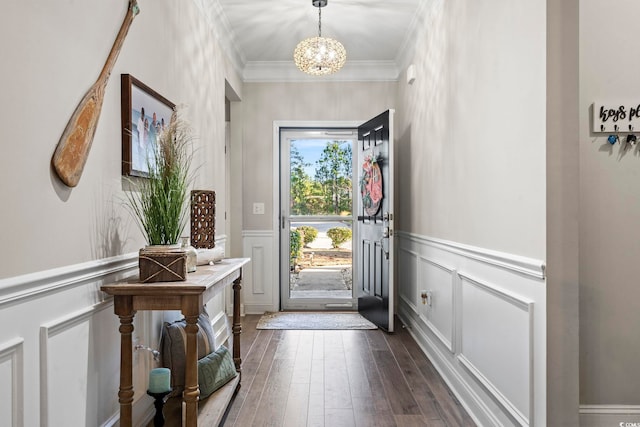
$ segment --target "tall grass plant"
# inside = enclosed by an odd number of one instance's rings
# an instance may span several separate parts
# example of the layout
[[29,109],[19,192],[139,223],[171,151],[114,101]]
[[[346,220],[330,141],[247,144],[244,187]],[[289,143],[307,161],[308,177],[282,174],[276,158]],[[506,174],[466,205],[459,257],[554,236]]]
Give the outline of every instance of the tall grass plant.
[[192,181],[191,171],[193,156],[192,143],[193,139],[190,125],[182,118],[180,110],[175,109],[168,127],[159,134],[157,142],[157,149],[154,156],[147,159],[149,172],[148,177],[132,182],[133,191],[126,193],[127,199],[127,205],[135,218],[149,245],[173,245],[178,243],[188,220],[189,188]]

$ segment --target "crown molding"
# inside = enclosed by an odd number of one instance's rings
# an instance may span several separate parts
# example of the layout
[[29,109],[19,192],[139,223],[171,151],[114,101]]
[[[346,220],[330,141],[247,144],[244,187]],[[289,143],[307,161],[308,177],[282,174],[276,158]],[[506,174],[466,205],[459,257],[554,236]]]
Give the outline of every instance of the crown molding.
[[415,54],[416,44],[417,40],[421,37],[421,33],[425,28],[424,24],[426,20],[427,9],[434,1],[421,1],[415,14],[409,26],[402,44],[395,59],[395,63],[399,70],[405,70],[411,63]]
[[395,58],[395,62],[399,70],[405,70],[411,63],[415,54],[416,48],[416,42],[422,38],[426,29],[427,11],[437,0],[430,0],[426,1],[421,1],[412,20],[404,40]]
[[413,59],[417,40],[423,28],[428,8],[435,0],[422,1],[408,29],[404,40],[394,60],[378,61],[347,61],[343,69],[332,75],[317,77],[304,74],[296,68],[293,61],[247,61],[236,41],[230,24],[223,10],[219,0],[193,0],[202,13],[223,50],[236,72],[241,75],[244,82],[316,82],[320,81],[343,82],[392,81],[398,81],[402,72],[410,63]]
[[196,5],[201,11],[225,54],[238,74],[242,75],[247,62],[245,57],[239,48],[231,30],[231,26],[223,10],[219,0],[193,0]]
[[243,78],[244,82],[355,82],[378,81],[397,81],[399,77],[399,69],[394,61],[347,61],[344,67],[337,73],[325,76],[314,76],[308,75],[300,71],[295,65],[293,61],[251,61],[247,63],[244,69]]

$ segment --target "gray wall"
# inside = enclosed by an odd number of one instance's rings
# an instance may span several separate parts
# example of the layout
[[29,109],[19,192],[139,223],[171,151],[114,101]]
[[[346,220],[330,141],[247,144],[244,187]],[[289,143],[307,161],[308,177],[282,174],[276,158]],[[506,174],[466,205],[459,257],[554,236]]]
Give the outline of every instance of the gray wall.
[[[395,92],[396,86],[394,82],[379,82],[355,83],[351,82],[333,83],[320,82],[316,83],[245,83],[243,89],[242,111],[243,131],[243,163],[242,167],[243,191],[243,230],[273,230],[273,224],[273,121],[347,121],[360,120],[365,121],[394,106]],[[253,215],[251,207],[254,202],[265,202],[265,215]]]
[[[86,1],[71,5],[29,0],[4,2],[0,21],[0,40],[4,64],[0,68],[0,91],[3,99],[0,109],[5,154],[0,157],[2,216],[0,231],[3,242],[11,242],[0,247],[0,278],[42,270],[135,251],[143,245],[142,235],[122,207],[120,93],[120,73],[130,73],[174,103],[188,105],[187,117],[193,125],[200,158],[207,160],[198,171],[195,187],[219,190],[218,212],[224,212],[224,105],[225,77],[235,84],[241,80],[233,73],[194,1],[182,2],[167,1],[141,2],[141,13],[135,18],[106,90],[104,105],[91,151],[80,183],[73,191],[66,188],[49,172],[51,155],[70,116],[84,94],[98,76],[120,26],[127,6],[127,2]],[[225,234],[224,221],[218,221],[218,234]]]
[[421,25],[423,30],[417,37],[415,63],[417,78],[413,85],[407,85],[403,76],[398,84],[397,118],[396,123],[399,197],[398,221],[401,230],[494,250],[541,259],[545,258],[545,64],[546,48],[544,31],[546,22],[544,1],[517,2],[497,0],[482,2],[454,1],[432,1]]
[[[128,72],[176,104],[187,104],[186,116],[193,126],[200,165],[194,187],[218,191],[218,214],[225,211],[224,112],[225,80],[241,95],[241,80],[228,63],[197,0],[176,2],[170,0],[140,1],[141,12],[132,25],[110,79],[92,148],[80,184],[74,189],[65,188],[50,171],[50,158],[72,112],[101,70],[126,11],[127,1],[48,2],[40,0],[4,1],[0,18],[0,95],[0,121],[4,153],[0,157],[0,234],[3,244],[0,248],[0,323],[10,326],[0,331],[0,353],[18,337],[24,342],[17,347],[15,361],[4,357],[0,371],[1,425],[11,425],[12,406],[27,427],[48,423],[41,404],[49,406],[48,425],[110,425],[118,419],[117,389],[120,339],[111,301],[98,289],[101,284],[121,279],[136,270],[136,251],[145,244],[142,235],[121,204],[126,186],[121,176],[121,118],[120,74]],[[134,359],[134,415],[139,423],[153,406],[145,392],[149,369],[156,365],[138,352]],[[156,348],[163,315],[167,318],[176,313],[139,312],[135,321],[134,341]],[[226,332],[223,295],[213,298],[208,307],[216,332]],[[224,221],[218,220],[217,237],[226,233]],[[43,329],[57,330],[43,339]]]
[[[594,0],[580,0],[580,151],[580,366],[581,404],[615,404],[640,405],[640,371],[637,366],[640,349],[637,326],[640,322],[638,278],[640,274],[640,161],[637,148],[623,150],[620,144],[611,147],[606,141],[606,136],[591,134],[590,109],[592,102],[600,100],[617,100],[638,102],[640,87],[637,70],[640,65],[637,40],[640,3],[631,0],[608,2],[604,8],[602,3]],[[635,416],[622,419],[628,421],[638,421]]]
[[579,156],[575,155],[579,150],[578,67],[578,0],[547,0],[548,12],[547,35],[548,39],[547,54],[547,238],[547,330],[547,425],[564,426],[577,426],[579,398],[579,329],[578,230]]

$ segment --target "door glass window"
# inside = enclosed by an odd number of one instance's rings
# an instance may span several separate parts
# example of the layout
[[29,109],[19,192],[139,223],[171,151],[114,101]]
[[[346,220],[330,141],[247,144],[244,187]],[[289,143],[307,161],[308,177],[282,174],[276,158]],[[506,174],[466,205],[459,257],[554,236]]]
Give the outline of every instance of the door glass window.
[[282,302],[291,302],[290,307],[296,307],[295,299],[303,302],[297,307],[309,307],[313,300],[322,306],[326,303],[330,304],[332,299],[353,299],[352,242],[353,200],[353,140],[293,138],[288,143],[289,166],[288,193],[287,199],[289,234],[289,297]]
[[301,215],[331,215],[350,216],[352,212],[352,141],[298,140],[292,140],[290,146],[290,212],[292,216]]

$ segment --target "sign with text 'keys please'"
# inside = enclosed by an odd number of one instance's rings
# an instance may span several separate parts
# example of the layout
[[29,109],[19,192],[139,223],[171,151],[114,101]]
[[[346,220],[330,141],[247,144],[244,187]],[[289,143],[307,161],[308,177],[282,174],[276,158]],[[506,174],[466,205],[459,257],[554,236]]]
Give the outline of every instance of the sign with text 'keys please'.
[[640,132],[640,99],[633,102],[594,102],[593,107],[593,132],[598,133],[605,132],[609,133],[616,132]]

